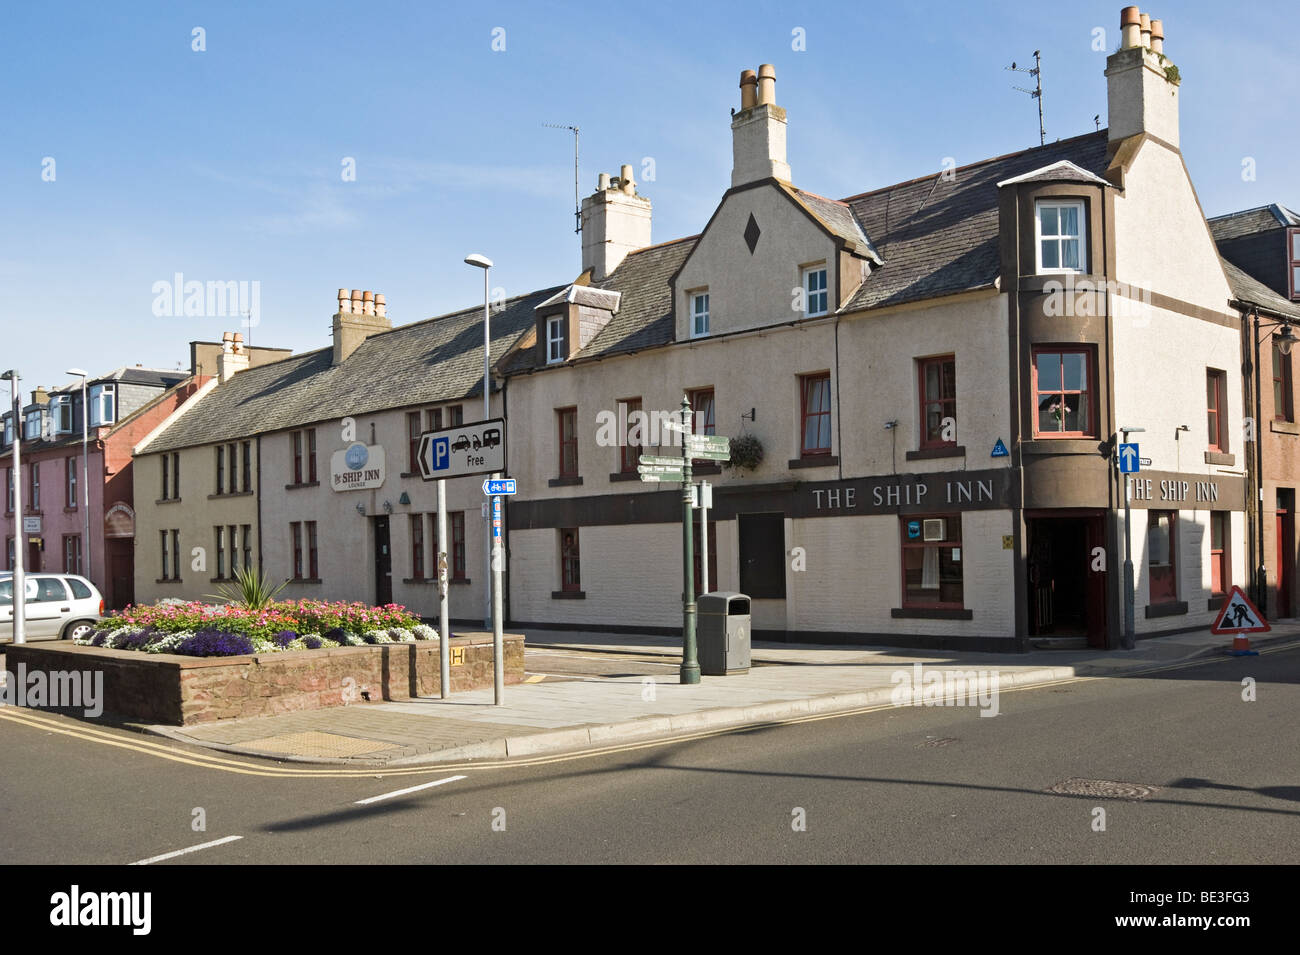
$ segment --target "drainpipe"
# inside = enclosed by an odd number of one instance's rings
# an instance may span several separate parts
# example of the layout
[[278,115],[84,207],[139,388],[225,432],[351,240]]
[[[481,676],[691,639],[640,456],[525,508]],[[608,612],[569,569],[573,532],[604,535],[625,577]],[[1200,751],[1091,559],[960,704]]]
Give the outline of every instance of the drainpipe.
[[1261,413],[1260,346],[1260,321],[1257,309],[1252,308],[1254,346],[1253,350],[1254,366],[1253,370],[1255,419],[1254,437],[1255,451],[1255,467],[1254,492],[1255,498],[1257,563],[1256,576],[1256,605],[1260,613],[1267,619],[1268,613],[1266,594],[1266,574],[1264,540],[1264,523],[1263,502]]
[[261,476],[262,472],[261,439],[260,432],[256,438],[256,454],[257,458],[256,469],[256,520],[258,544],[257,548],[259,576],[263,570],[263,545]]

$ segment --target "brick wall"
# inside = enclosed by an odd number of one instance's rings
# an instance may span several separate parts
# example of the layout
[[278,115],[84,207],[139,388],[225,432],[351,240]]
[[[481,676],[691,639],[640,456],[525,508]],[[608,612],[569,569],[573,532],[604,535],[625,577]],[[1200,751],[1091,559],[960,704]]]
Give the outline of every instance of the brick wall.
[[[357,703],[440,695],[438,644],[431,642],[355,647],[237,657],[202,658],[161,655],[69,645],[6,646],[6,669],[16,674],[21,663],[28,671],[102,671],[104,713],[124,720],[171,725],[188,725],[218,720],[269,715]],[[493,686],[492,634],[471,634],[451,638],[451,649],[464,649],[464,663],[449,668],[454,693]],[[524,675],[524,636],[507,633],[504,638],[506,683],[521,683]]]

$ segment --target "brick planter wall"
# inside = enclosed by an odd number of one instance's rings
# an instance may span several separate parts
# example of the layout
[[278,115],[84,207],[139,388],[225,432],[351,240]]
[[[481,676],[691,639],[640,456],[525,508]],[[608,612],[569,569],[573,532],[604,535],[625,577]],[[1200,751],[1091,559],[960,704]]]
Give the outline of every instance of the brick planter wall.
[[[417,642],[231,657],[193,657],[85,647],[64,642],[9,645],[5,647],[5,669],[14,674],[23,663],[28,671],[102,671],[104,714],[147,723],[183,725],[345,705],[345,694],[354,702],[409,699],[414,696],[435,696],[441,693],[438,641]],[[492,635],[475,633],[451,637],[451,649],[464,648],[464,663],[450,667],[452,692],[493,686]],[[521,683],[524,675],[524,636],[509,633],[504,636],[504,667],[506,683]]]

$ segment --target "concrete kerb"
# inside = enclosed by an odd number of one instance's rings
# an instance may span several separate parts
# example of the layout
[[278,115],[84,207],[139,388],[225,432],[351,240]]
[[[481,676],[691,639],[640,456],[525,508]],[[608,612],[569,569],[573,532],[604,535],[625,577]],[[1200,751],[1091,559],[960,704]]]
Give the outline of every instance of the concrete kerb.
[[[203,748],[278,762],[337,764],[372,767],[381,774],[385,767],[404,767],[568,754],[614,747],[622,743],[652,740],[665,743],[716,730],[774,725],[803,717],[844,713],[891,704],[893,686],[851,693],[840,693],[744,706],[722,707],[668,716],[645,717],[602,724],[592,724],[526,734],[448,748],[428,753],[406,754],[387,759],[364,756],[332,758],[261,753],[243,746],[207,743],[188,738],[165,726],[136,726],[141,730]],[[1020,671],[999,671],[999,685],[1019,688],[1093,676],[1135,676],[1226,652],[1226,647],[1206,646],[1176,658],[1135,665],[1118,670],[1092,665],[1041,667]],[[1263,635],[1251,641],[1253,647],[1264,647],[1295,639],[1293,634]],[[938,669],[964,669],[960,666],[949,665]]]

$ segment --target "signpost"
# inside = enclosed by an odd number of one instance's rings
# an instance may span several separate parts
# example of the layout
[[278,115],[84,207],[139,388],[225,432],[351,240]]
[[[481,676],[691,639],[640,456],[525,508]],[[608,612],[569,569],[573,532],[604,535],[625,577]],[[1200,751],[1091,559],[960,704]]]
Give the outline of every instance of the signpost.
[[[1129,478],[1122,476],[1124,499],[1125,552],[1124,569],[1124,590],[1125,610],[1124,631],[1122,637],[1122,648],[1128,650],[1135,649],[1135,582],[1131,551],[1131,520],[1130,501],[1131,491]],[[1140,472],[1141,462],[1138,443],[1128,443],[1128,436],[1132,433],[1145,433],[1145,428],[1119,428],[1123,435],[1123,443],[1118,444],[1116,450],[1116,461],[1121,475]]]
[[[497,418],[421,434],[418,457],[422,480],[437,481],[438,515],[437,519],[439,600],[439,643],[441,698],[449,697],[449,626],[445,478],[505,471],[506,428],[504,419]],[[499,551],[502,523],[500,494],[515,494],[515,480],[484,480],[484,493],[492,498],[492,531],[490,560],[492,585],[495,697],[498,705],[503,701],[503,651],[500,631],[501,591],[501,560]]]
[[[660,422],[662,428],[683,434],[681,456],[641,455],[638,466],[640,481],[648,483],[678,482],[682,485],[683,526],[683,657],[680,669],[680,683],[685,684],[699,684],[700,678],[696,639],[696,596],[694,591],[692,511],[697,505],[706,508],[711,505],[711,487],[705,482],[698,491],[692,484],[692,459],[729,461],[729,439],[721,436],[692,434],[693,413],[688,397],[682,396],[680,423],[667,419]],[[707,552],[707,536],[701,538],[706,560],[703,587],[708,588]],[[702,510],[704,534],[707,535],[707,510]]]

